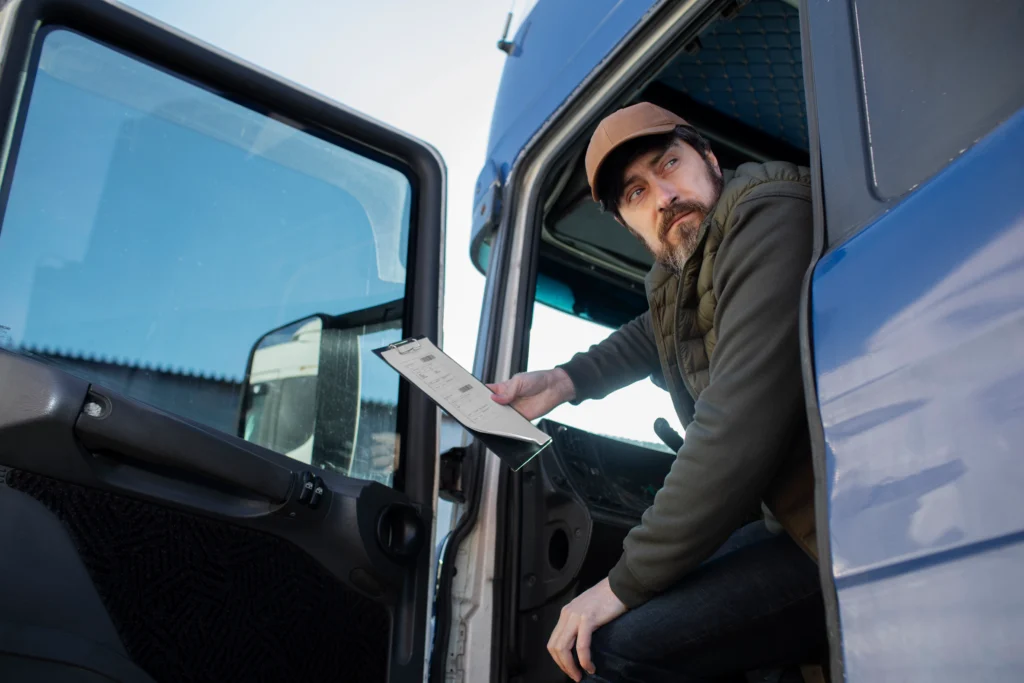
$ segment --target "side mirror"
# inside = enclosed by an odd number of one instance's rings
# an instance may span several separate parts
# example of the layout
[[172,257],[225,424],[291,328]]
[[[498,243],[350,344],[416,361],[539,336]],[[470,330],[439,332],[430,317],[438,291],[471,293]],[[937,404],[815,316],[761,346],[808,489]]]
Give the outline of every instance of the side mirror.
[[243,389],[237,436],[305,463],[312,463],[322,340],[325,316],[315,315],[272,330],[261,337],[251,349]]
[[355,463],[362,409],[372,405],[362,406],[363,378],[361,337],[368,334],[393,332],[394,340],[401,338],[403,302],[399,300],[337,316],[314,314],[267,332],[251,348],[241,397],[237,431],[239,437],[306,463],[350,474]]

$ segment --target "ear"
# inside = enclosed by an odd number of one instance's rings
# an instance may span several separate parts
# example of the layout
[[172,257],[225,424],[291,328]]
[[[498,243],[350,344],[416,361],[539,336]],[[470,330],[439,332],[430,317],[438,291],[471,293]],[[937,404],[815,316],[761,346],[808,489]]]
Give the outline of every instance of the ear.
[[707,155],[708,160],[713,166],[720,177],[722,175],[722,171],[719,164],[717,158],[709,148]]

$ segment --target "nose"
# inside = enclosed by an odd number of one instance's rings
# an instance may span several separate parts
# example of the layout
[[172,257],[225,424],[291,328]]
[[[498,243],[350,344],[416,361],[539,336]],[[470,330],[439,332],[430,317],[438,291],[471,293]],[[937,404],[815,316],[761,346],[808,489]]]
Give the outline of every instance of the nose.
[[662,211],[676,203],[679,199],[679,191],[675,184],[668,179],[660,178],[654,182],[654,190],[656,193],[657,207]]

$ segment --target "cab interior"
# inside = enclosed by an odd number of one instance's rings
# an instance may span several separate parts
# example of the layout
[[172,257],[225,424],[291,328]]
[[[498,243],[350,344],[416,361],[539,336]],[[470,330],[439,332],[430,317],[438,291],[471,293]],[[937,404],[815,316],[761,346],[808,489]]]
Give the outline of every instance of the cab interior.
[[[669,434],[665,445],[626,442],[546,419],[539,425],[554,438],[550,451],[532,461],[511,481],[515,543],[505,560],[510,578],[503,605],[512,614],[507,641],[513,644],[505,655],[506,680],[568,681],[547,655],[546,642],[564,604],[604,577],[619,558],[624,536],[638,521],[664,480],[678,447]],[[747,161],[784,160],[807,166],[810,159],[797,3],[780,0],[752,0],[746,3],[720,3],[715,13],[680,36],[671,56],[651,71],[652,76],[628,91],[609,111],[639,101],[650,101],[677,113],[699,130],[709,141],[723,168],[734,168]],[[609,332],[647,310],[643,279],[653,262],[649,252],[591,199],[583,160],[591,129],[584,131],[548,176],[543,193],[534,302],[606,326]],[[791,663],[770,680],[826,680],[818,665],[828,660],[824,652],[820,661]],[[666,393],[665,410],[672,410]]]

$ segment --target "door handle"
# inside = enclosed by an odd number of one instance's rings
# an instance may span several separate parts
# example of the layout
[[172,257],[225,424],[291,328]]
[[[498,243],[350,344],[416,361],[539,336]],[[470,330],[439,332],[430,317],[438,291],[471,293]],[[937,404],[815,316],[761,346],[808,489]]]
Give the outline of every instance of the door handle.
[[296,477],[291,470],[261,457],[254,451],[258,447],[208,427],[145,405],[98,387],[92,387],[75,425],[76,436],[88,450],[203,477],[251,492],[274,503],[285,503]]

